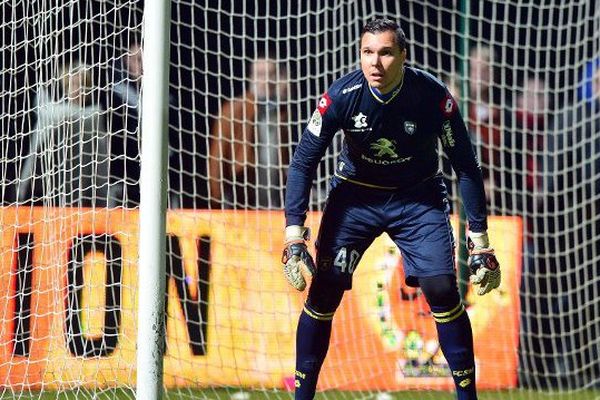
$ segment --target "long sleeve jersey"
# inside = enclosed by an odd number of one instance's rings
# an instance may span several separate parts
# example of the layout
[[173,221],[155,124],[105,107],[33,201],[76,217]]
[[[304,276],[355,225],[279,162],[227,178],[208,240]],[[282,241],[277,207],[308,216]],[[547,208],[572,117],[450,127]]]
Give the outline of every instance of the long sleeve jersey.
[[287,225],[302,225],[305,221],[311,186],[319,163],[337,131],[341,130],[344,135],[343,146],[337,162],[335,176],[361,186],[399,191],[408,190],[439,173],[438,139],[440,140],[458,178],[460,190],[471,231],[479,232],[487,229],[486,203],[481,170],[456,102],[441,81],[424,71],[405,66],[402,83],[390,94],[383,96],[371,88],[361,70],[354,71],[335,81],[319,100],[318,105],[304,131],[294,154],[288,173],[286,192],[285,212]]

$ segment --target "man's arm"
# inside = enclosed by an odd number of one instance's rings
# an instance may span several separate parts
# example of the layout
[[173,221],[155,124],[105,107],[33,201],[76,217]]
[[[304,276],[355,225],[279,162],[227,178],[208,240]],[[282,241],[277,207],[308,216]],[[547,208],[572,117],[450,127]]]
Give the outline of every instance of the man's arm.
[[326,93],[322,97],[301,137],[292,159],[288,172],[286,187],[285,206],[286,226],[295,225],[303,225],[305,220],[308,207],[311,186],[320,162],[339,127],[335,107],[331,99]]
[[306,217],[312,184],[315,177],[318,166],[330,142],[317,137],[305,129],[298,145],[296,149],[288,171],[286,186],[285,205],[286,225],[303,225]]
[[446,107],[442,110],[443,116],[440,137],[444,149],[457,176],[461,195],[469,223],[469,229],[474,232],[482,232],[487,230],[487,207],[481,169],[473,148],[467,129],[454,99],[448,94],[446,98]]
[[495,256],[494,250],[490,245],[487,233],[487,210],[484,186],[480,167],[478,162],[465,125],[454,99],[447,93],[442,109],[443,116],[442,123],[442,130],[440,137],[445,151],[457,175],[462,199],[469,224],[469,231],[467,235],[467,244],[470,256],[468,262],[471,274],[471,282],[479,287],[478,294],[483,295],[498,287],[501,280],[500,266]]
[[311,187],[318,165],[338,128],[337,122],[332,107],[332,101],[326,93],[319,102],[319,106],[313,114],[308,125],[304,131],[294,154],[288,173],[286,185],[285,213],[286,221],[284,249],[282,259],[284,274],[291,286],[300,291],[304,290],[306,286],[306,277],[313,276],[316,272],[315,264],[306,244],[310,237],[310,232],[304,225],[308,206]]

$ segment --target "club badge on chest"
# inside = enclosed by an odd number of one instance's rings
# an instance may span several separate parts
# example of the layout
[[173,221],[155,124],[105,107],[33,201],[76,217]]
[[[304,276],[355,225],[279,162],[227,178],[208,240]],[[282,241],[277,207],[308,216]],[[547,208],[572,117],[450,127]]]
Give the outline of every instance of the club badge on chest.
[[407,134],[412,135],[416,132],[417,126],[415,122],[411,121],[405,121],[404,124],[404,129]]

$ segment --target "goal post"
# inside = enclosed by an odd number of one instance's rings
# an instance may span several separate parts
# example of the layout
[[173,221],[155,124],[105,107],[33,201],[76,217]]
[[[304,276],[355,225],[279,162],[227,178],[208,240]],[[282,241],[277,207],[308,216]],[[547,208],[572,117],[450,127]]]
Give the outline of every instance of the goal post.
[[168,164],[168,97],[164,94],[169,92],[169,56],[170,0],[160,0],[145,2],[143,33],[144,33],[143,60],[144,71],[141,94],[141,137],[142,141],[140,187],[139,227],[138,300],[137,368],[136,385],[136,399],[158,400],[163,396],[163,362],[165,333],[166,247],[167,172]]
[[[501,289],[481,298],[466,286],[467,311],[473,323],[479,390],[528,389],[534,398],[544,390],[579,394],[597,387],[600,374],[599,316],[600,192],[600,11],[593,0],[532,2],[491,0],[450,2],[413,0],[201,1],[5,0],[0,5],[0,177],[0,399],[82,398],[152,398],[199,399],[260,397],[289,398],[294,385],[295,326],[306,296],[288,287],[280,266],[284,229],[283,198],[289,161],[320,96],[335,79],[359,67],[359,34],[365,20],[384,15],[400,22],[408,37],[408,64],[439,76],[458,100],[485,178],[491,239],[504,270]],[[423,294],[404,284],[401,254],[385,235],[377,239],[356,268],[352,286],[335,315],[331,345],[318,388],[322,398],[384,398],[408,390],[427,400],[454,389]],[[307,223],[316,233],[343,138],[338,134],[321,162],[312,189]],[[456,242],[461,224],[457,182],[443,152],[439,164],[447,179]],[[503,396],[516,399],[522,394],[507,391]]]

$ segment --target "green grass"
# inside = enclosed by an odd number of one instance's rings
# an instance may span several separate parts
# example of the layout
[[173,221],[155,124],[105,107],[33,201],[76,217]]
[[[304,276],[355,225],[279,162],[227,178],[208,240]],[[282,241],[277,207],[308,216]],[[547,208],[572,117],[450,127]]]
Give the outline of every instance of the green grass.
[[[220,400],[268,400],[272,399],[291,400],[292,396],[289,392],[279,391],[249,391],[241,392],[237,389],[221,389],[193,390],[181,389],[167,392],[164,397],[165,400],[185,399]],[[73,399],[92,400],[131,400],[135,399],[133,392],[128,390],[110,390],[94,392],[86,389],[61,393],[53,392],[47,392],[42,394],[33,392],[13,393],[7,390],[0,392],[0,399],[37,400],[69,400]],[[600,400],[600,390],[591,390],[568,393],[548,393],[520,390],[513,390],[509,391],[482,391],[479,396],[479,400]],[[447,392],[413,391],[411,392],[396,392],[390,393],[386,400],[455,400],[454,394]],[[385,397],[378,397],[376,393],[370,392],[350,392],[329,391],[317,394],[316,400],[383,400]]]

